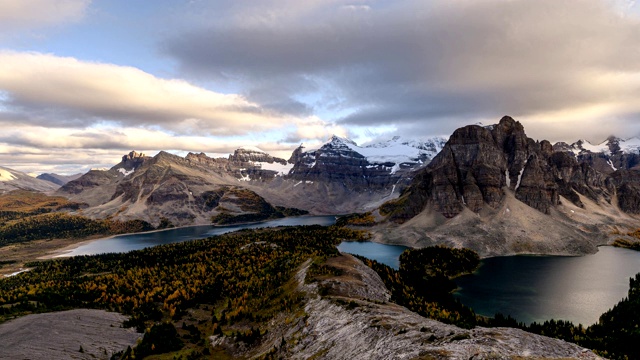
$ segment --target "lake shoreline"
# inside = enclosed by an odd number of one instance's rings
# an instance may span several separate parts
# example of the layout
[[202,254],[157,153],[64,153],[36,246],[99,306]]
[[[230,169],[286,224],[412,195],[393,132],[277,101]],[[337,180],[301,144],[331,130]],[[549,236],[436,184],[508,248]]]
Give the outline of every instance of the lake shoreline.
[[[63,248],[52,250],[47,254],[38,258],[42,260],[57,258],[63,258],[81,255],[93,255],[101,253],[118,252],[126,252],[138,249],[128,249],[125,251],[118,250],[101,252],[93,254],[74,254],[73,252],[80,248],[94,243],[107,241],[122,237],[137,236],[143,236],[162,232],[186,230],[201,227],[209,229],[209,231],[183,241],[188,241],[220,235],[227,232],[216,234],[208,234],[216,229],[233,229],[228,232],[239,231],[245,229],[250,229],[274,227],[285,226],[300,226],[309,225],[304,223],[304,219],[323,218],[331,218],[335,221],[336,215],[305,215],[301,216],[287,217],[282,218],[252,222],[225,225],[203,224],[190,225],[160,229],[156,229],[148,231],[122,234],[116,234],[105,237],[84,240],[68,245]],[[303,223],[289,225],[285,224],[270,226],[259,226],[263,224],[293,221],[297,219]],[[157,244],[149,244],[139,249],[146,247],[162,245],[166,243],[159,243]]]

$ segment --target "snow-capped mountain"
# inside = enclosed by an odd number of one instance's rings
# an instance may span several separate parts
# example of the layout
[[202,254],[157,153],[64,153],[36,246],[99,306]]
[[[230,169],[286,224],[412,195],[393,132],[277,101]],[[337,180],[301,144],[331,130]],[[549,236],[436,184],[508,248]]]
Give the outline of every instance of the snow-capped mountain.
[[571,152],[579,162],[585,162],[592,166],[597,170],[606,173],[610,173],[620,169],[630,169],[635,168],[640,165],[640,139],[636,137],[625,139],[612,136],[598,144],[594,144],[586,140],[582,139],[570,144],[563,142],[556,143],[553,147],[555,151]]
[[404,139],[399,136],[394,136],[393,138],[361,147],[351,148],[365,156],[370,163],[381,163],[394,162],[398,164],[422,163],[430,161],[436,155],[441,151],[448,139],[444,137],[435,137],[427,139],[423,141],[412,139]]
[[283,159],[271,156],[266,152],[256,147],[248,146],[243,146],[235,151],[232,155],[229,156],[229,161],[239,168],[242,175],[242,180],[247,181],[252,180],[250,173],[259,174],[261,178],[266,177],[280,176],[287,175],[294,165]]
[[243,188],[254,192],[276,206],[293,207],[319,213],[347,213],[396,197],[404,186],[408,184],[416,170],[425,166],[440,150],[446,141],[443,137],[425,141],[405,140],[398,137],[365,146],[359,146],[351,140],[335,136],[317,149],[307,150],[302,146],[295,150],[289,160],[275,157],[256,147],[245,146],[236,150],[226,158],[212,158],[203,153],[189,153],[186,158],[162,152],[152,158],[133,151],[123,157],[120,163],[107,170],[94,170],[66,184],[59,190],[60,194],[90,205],[84,212],[97,217],[117,215],[125,218],[137,214],[152,222],[164,216],[176,224],[187,224],[193,221],[202,223],[211,216],[210,203],[225,191],[217,189]]
[[587,153],[601,153],[609,156],[619,154],[640,154],[640,138],[636,137],[625,139],[612,136],[598,144],[594,144],[585,139],[581,139],[571,144],[567,144],[566,142],[559,142],[554,145],[554,150],[570,151],[577,156]]
[[390,188],[404,179],[409,177],[411,172],[427,164],[442,148],[447,140],[443,138],[434,138],[426,141],[404,140],[398,137],[365,146],[359,146],[351,140],[334,135],[330,140],[318,149],[307,150],[302,146],[295,150],[289,161],[293,166],[287,177],[301,181],[313,181],[338,182],[350,189],[360,189],[367,188],[371,189]]

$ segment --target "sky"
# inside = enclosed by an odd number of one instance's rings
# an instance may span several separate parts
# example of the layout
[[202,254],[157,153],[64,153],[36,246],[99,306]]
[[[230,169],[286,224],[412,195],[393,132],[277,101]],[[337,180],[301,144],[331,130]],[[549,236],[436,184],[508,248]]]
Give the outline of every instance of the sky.
[[163,149],[177,154],[204,152],[211,156],[223,156],[242,146],[254,146],[286,159],[298,145],[317,146],[334,134],[350,138],[361,144],[398,135],[417,139],[450,134],[458,127],[474,123],[493,124],[507,114],[524,124],[527,134],[534,139],[572,142],[582,138],[597,144],[611,135],[627,138],[640,135],[640,4],[626,0],[157,0],[0,0],[0,165],[33,174],[48,172],[67,174],[116,165],[123,154],[133,150],[152,155]]

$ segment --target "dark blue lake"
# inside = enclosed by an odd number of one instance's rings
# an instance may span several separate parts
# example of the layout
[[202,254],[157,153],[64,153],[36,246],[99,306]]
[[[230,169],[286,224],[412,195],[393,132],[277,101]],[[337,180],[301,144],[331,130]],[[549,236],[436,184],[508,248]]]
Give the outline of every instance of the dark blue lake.
[[304,216],[300,217],[292,217],[256,223],[227,226],[216,226],[210,225],[185,227],[152,232],[114,236],[107,238],[95,240],[80,246],[57,257],[63,257],[81,255],[92,255],[104,253],[121,253],[153,246],[181,242],[209,237],[243,229],[251,229],[284,226],[319,225],[328,226],[334,224],[336,220],[335,216]]
[[624,249],[605,246],[600,248],[597,254],[577,257],[535,256],[514,256],[490,258],[483,260],[480,268],[473,274],[457,278],[456,282],[460,288],[456,295],[462,303],[474,309],[478,314],[492,316],[496,313],[508,314],[520,321],[527,323],[540,322],[551,319],[571,321],[575,324],[591,325],[598,321],[599,316],[627,296],[629,285],[629,278],[640,272],[640,252]]
[[389,266],[397,270],[399,267],[399,257],[402,252],[407,249],[407,247],[394,245],[381,244],[373,242],[342,242],[338,247],[338,251],[359,255],[379,262]]

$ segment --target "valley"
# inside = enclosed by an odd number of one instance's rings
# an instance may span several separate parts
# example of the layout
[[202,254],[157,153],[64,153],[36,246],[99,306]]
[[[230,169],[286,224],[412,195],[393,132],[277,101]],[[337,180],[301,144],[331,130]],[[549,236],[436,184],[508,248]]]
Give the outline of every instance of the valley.
[[[18,172],[7,170],[6,187],[0,197],[0,275],[14,275],[0,280],[1,321],[27,315],[82,308],[111,310],[130,316],[124,325],[138,329],[142,339],[113,359],[181,357],[188,358],[391,358],[402,353],[409,358],[505,357],[509,358],[633,356],[633,352],[605,333],[615,326],[630,330],[634,323],[603,322],[589,327],[562,321],[529,324],[531,320],[497,316],[482,309],[483,317],[453,298],[453,278],[475,271],[480,260],[509,255],[593,255],[601,244],[637,248],[640,217],[640,155],[634,141],[609,138],[606,145],[590,146],[584,141],[552,144],[527,137],[521,124],[508,116],[491,126],[471,125],[458,129],[448,139],[404,140],[398,137],[363,147],[336,135],[317,149],[297,148],[287,161],[253,147],[242,147],[224,159],[191,152],[183,157],[163,151],[152,157],[132,151],[111,168],[68,177],[49,174],[47,187],[23,179]],[[360,240],[399,246],[400,261],[389,267],[372,260],[341,254],[336,246],[345,241],[354,249]],[[626,313],[635,309],[635,282],[630,283],[629,297],[611,310]],[[561,338],[555,340],[531,333]]]

